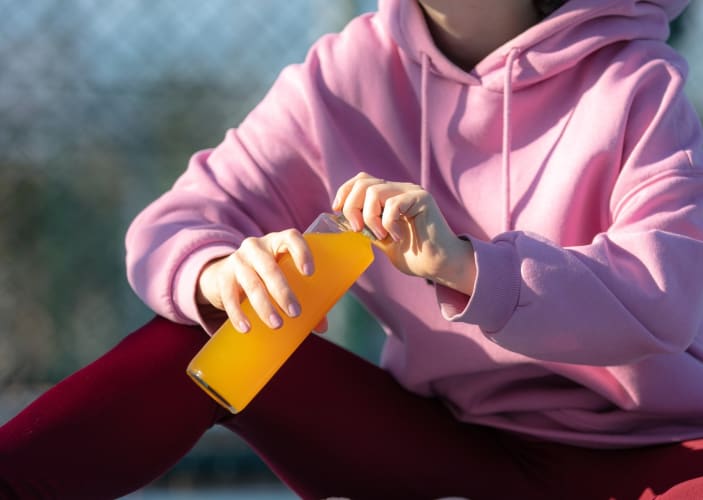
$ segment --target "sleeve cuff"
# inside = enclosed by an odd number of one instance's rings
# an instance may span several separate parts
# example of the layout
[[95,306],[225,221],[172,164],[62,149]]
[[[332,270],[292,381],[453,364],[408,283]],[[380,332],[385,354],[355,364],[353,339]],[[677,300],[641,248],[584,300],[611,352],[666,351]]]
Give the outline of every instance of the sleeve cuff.
[[518,264],[512,244],[507,241],[485,242],[469,237],[473,246],[477,273],[474,294],[470,297],[460,292],[441,285],[436,285],[436,296],[443,318],[452,321],[460,321],[477,325],[487,334],[498,332],[506,324],[516,307],[519,299],[520,273]]

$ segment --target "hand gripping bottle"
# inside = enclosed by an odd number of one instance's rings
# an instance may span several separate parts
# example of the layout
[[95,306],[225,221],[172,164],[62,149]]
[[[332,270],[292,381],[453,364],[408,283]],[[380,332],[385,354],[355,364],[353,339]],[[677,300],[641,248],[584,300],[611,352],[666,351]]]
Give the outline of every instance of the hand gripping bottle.
[[246,298],[240,306],[252,325],[248,333],[239,333],[228,320],[218,329],[192,360],[187,368],[188,375],[206,392],[219,403],[233,413],[241,411],[252,400],[307,336],[373,261],[372,241],[375,239],[370,231],[352,232],[347,221],[342,215],[322,213],[303,234],[313,254],[315,272],[310,276],[300,275],[288,253],[279,258],[279,264],[301,306],[300,316],[291,318],[279,311],[283,324],[279,329],[270,329],[257,315]]

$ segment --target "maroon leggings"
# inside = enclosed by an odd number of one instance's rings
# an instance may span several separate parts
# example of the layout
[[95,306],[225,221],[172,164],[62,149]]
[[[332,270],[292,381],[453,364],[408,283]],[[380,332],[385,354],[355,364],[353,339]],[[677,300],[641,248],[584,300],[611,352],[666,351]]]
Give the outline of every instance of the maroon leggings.
[[526,439],[506,432],[457,422],[439,402],[407,393],[383,370],[320,338],[311,335],[258,397],[242,412],[234,417],[222,410],[185,376],[185,366],[207,338],[199,328],[177,325],[158,317],[123,340],[103,357],[56,385],[0,429],[0,498],[116,498],[145,485],[172,467],[213,424],[222,424],[242,436],[285,483],[303,498],[348,497],[355,499],[391,498],[430,499],[445,496],[462,496],[474,499],[635,499],[640,498],[703,499],[703,440],[632,450],[592,450]]

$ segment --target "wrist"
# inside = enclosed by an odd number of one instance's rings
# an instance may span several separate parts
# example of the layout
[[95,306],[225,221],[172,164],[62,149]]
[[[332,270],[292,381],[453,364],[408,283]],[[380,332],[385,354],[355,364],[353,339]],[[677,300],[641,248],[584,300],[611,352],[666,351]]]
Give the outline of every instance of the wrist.
[[473,295],[476,277],[476,266],[473,246],[469,238],[457,237],[455,243],[450,250],[447,256],[446,264],[438,275],[434,277],[434,281],[439,284],[453,289],[469,296]]
[[217,282],[218,269],[227,256],[216,257],[206,262],[201,269],[196,282],[196,291],[195,296],[196,302],[199,306],[208,305],[214,305],[219,297],[219,292]]

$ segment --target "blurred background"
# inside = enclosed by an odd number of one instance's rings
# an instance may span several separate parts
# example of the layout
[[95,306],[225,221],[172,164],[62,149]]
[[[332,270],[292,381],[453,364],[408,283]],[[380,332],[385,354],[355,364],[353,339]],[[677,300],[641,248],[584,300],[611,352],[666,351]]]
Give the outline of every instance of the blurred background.
[[[147,204],[170,186],[195,151],[218,144],[227,128],[235,126],[258,101],[284,66],[302,60],[309,45],[323,33],[340,30],[354,15],[375,9],[375,0],[209,0],[200,3],[194,0],[0,0],[0,351],[0,423],[5,422],[43,390],[100,355],[152,316],[129,288],[125,279],[123,237],[129,222]],[[284,498],[290,495],[235,435],[215,428],[175,468],[134,499],[168,492],[169,497],[214,488],[232,498],[233,492],[245,492],[246,498]],[[378,326],[351,297],[345,297],[332,314],[333,340],[376,362],[381,336]],[[673,26],[671,43],[687,56],[692,68],[687,91],[699,110],[703,110],[703,0],[696,0]]]

